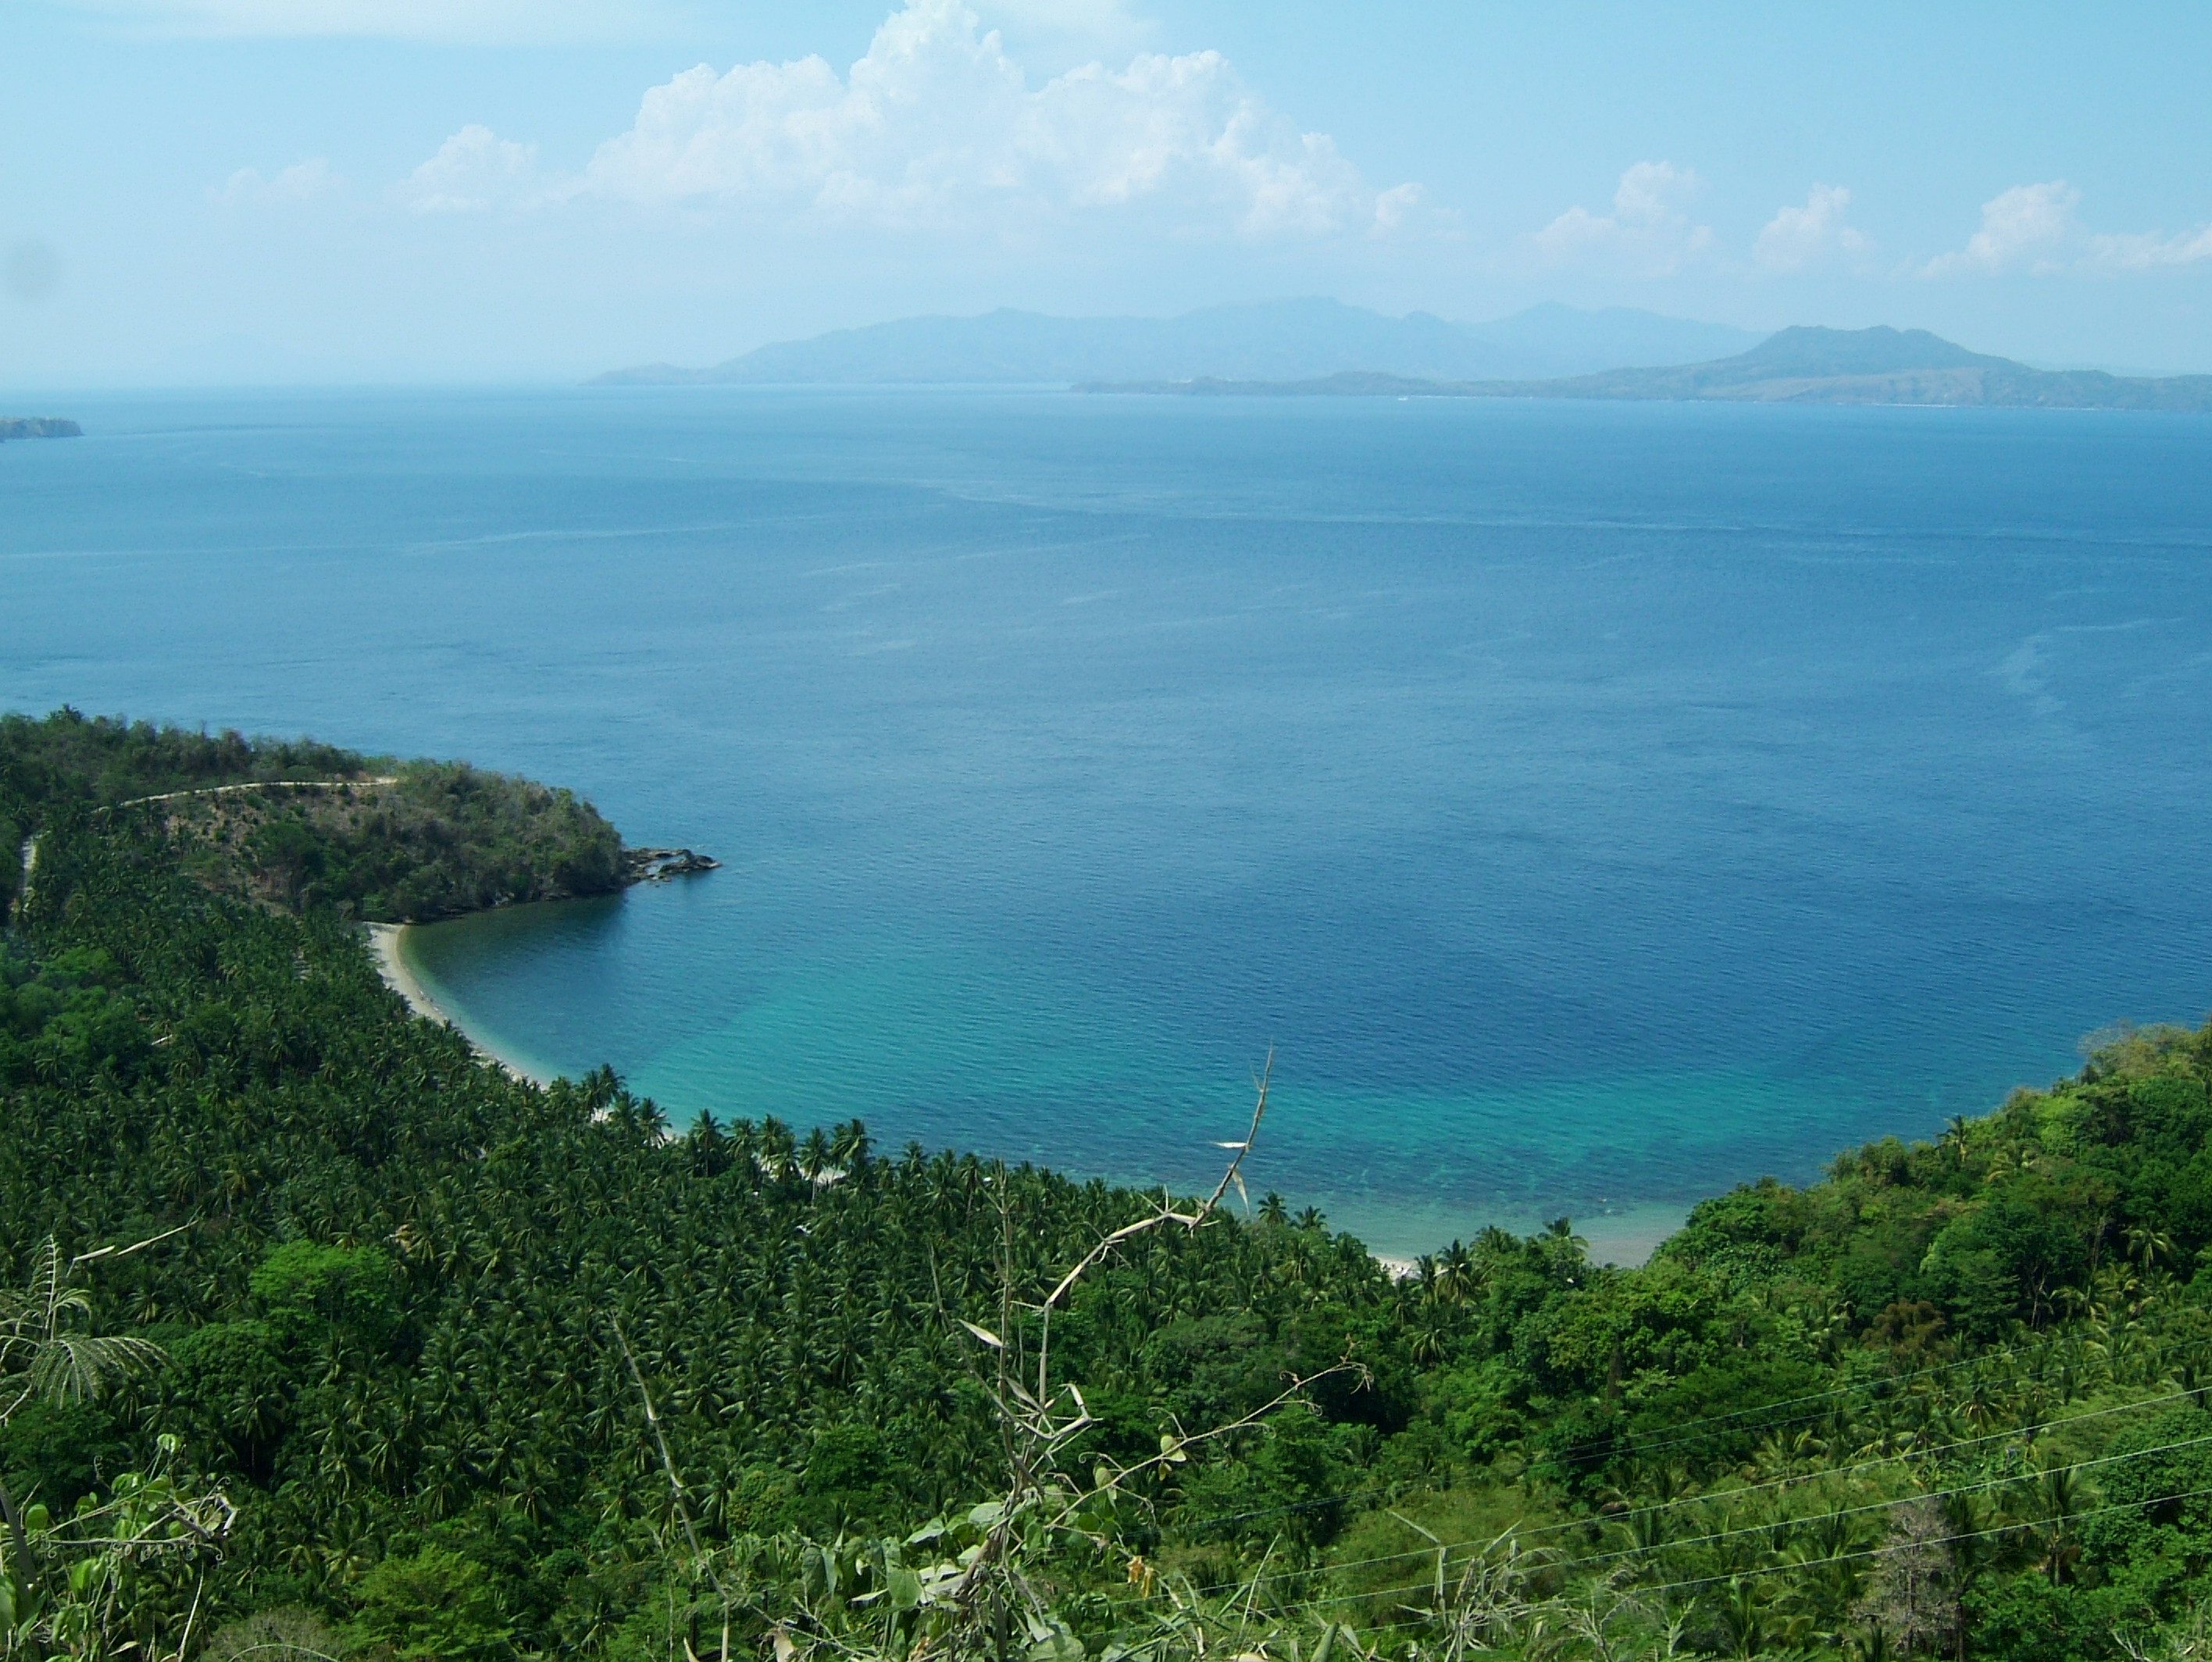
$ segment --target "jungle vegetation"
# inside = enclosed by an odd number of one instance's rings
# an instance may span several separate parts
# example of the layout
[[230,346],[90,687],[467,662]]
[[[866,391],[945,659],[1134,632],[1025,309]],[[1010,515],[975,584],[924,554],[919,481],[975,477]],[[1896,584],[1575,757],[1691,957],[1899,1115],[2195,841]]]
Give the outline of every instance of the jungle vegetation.
[[607,1071],[540,1089],[475,1061],[459,1034],[411,1017],[381,983],[342,898],[308,885],[243,894],[210,881],[164,813],[115,805],[187,783],[371,771],[348,756],[63,718],[0,724],[0,815],[37,852],[10,892],[0,992],[0,1654],[373,1659],[939,1658],[1979,1657],[2021,1661],[2203,1654],[2212,1557],[2212,1028],[2105,1034],[2080,1072],[1922,1142],[1869,1144],[1802,1189],[1766,1180],[1706,1201],[1644,1267],[1593,1265],[1566,1219],[1530,1238],[1491,1230],[1392,1279],[1355,1240],[1271,1194],[1245,1215],[945,1151],[878,1149],[860,1123],[801,1131],[771,1119],[673,1126]]
[[[574,793],[455,762],[399,762],[313,743],[257,740],[82,715],[67,708],[42,721],[0,715],[0,767],[12,771],[26,802],[63,804],[159,825],[189,873],[216,890],[295,910],[322,905],[374,922],[416,922],[505,904],[612,892],[625,881],[622,842],[615,828]],[[0,810],[0,847],[20,848],[23,828]],[[21,882],[18,870],[0,870],[0,894]]]

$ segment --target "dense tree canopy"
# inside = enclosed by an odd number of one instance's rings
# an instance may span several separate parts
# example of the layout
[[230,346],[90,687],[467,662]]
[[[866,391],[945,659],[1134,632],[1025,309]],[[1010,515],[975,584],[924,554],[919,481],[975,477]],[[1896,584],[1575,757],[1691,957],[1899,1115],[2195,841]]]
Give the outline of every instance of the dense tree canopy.
[[[63,1599],[70,1511],[213,1495],[237,1512],[219,1544],[118,1562],[104,1642],[179,1644],[186,1623],[225,1657],[271,1646],[377,1657],[681,1656],[820,1647],[822,1654],[1076,1654],[1302,1653],[1607,1655],[1835,1651],[2093,1658],[2170,1642],[2212,1589],[2212,1034],[2161,1029],[2112,1035],[2080,1074],[1922,1143],[1869,1144],[1808,1188],[1763,1181],[1706,1202],[1644,1268],[1593,1265],[1566,1221],[1531,1238],[1490,1231],[1394,1280],[1358,1244],[1270,1196],[1248,1216],[1142,1229],[1079,1278],[1051,1315],[1049,1374],[1080,1388],[1082,1416],[1049,1459],[1054,1527],[1014,1540],[1000,1521],[1029,1461],[1018,1393],[1045,1342],[1045,1293],[1107,1233],[1157,1212],[1157,1198],[946,1152],[876,1149],[858,1122],[803,1132],[770,1119],[671,1127],[607,1072],[540,1089],[476,1061],[458,1034],[408,1016],[328,889],[232,890],[169,816],[115,810],[132,796],[285,773],[383,777],[388,764],[64,719],[0,724],[0,816],[37,845],[0,956],[0,1287],[35,1286],[48,1239],[75,1265],[85,1329],[147,1340],[162,1356],[101,1393],[32,1393],[0,1419],[0,1471],[30,1552],[0,1531],[0,1632]],[[953,1571],[1000,1550],[1030,1603],[957,1625]],[[358,826],[302,818],[312,855],[385,857],[367,814]]]
[[[0,767],[13,782],[14,807],[0,810],[0,847],[22,849],[33,816],[78,808],[114,825],[159,828],[187,872],[216,890],[293,909],[326,905],[345,914],[385,922],[428,919],[505,904],[612,892],[626,880],[621,840],[613,827],[572,792],[453,762],[394,762],[310,742],[256,740],[82,716],[67,708],[42,721],[0,716]],[[24,879],[18,867],[0,859],[0,894],[12,895]]]

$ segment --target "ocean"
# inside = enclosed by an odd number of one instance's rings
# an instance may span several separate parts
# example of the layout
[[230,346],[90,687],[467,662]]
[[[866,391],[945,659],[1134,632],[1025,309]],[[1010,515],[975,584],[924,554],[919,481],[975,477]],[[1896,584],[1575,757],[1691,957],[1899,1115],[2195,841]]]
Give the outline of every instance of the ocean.
[[577,787],[635,841],[698,846],[724,869],[607,900],[514,909],[410,931],[411,961],[443,1004],[489,1046],[547,1073],[610,1064],[669,1114],[865,1119],[880,1146],[957,1147],[1136,1183],[1209,1184],[1249,1113],[1253,1073],[1273,1050],[1274,1095],[1245,1180],[1399,1253],[1566,1214],[1602,1254],[1634,1257],[1693,1199],[1765,1174],[1799,1181],[1862,1139],[1920,1136],[2078,1066],[2081,1035],[2114,1022],[2202,1020],[2212,979],[2212,419],[2145,415],[1412,400],[1109,398],[1040,391],[629,389],[78,397],[85,439],[0,446],[0,706],[97,711],[470,760]]

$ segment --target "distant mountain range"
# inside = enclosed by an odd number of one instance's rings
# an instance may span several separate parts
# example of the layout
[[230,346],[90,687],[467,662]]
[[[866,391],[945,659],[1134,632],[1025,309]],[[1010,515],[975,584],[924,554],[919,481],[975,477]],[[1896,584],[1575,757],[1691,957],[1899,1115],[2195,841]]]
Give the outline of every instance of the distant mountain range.
[[1741,351],[1760,338],[1749,331],[1627,308],[1588,311],[1548,303],[1486,325],[1459,324],[1420,312],[1397,318],[1323,298],[1210,308],[1172,318],[1060,318],[1006,309],[975,317],[918,317],[763,347],[714,367],[691,370],[659,363],[599,376],[598,385],[955,384],[1063,384],[1105,381],[1304,380],[1352,370],[1443,380],[1574,376],[1623,366],[1677,366]]
[[77,422],[72,420],[53,417],[0,417],[0,441],[35,438],[82,437],[82,430]]
[[2112,409],[2212,410],[2212,376],[2122,377],[2099,371],[2043,371],[2003,358],[1975,353],[1928,332],[1879,327],[1856,331],[1794,326],[1730,357],[1680,366],[1613,368],[1599,373],[1556,378],[1449,379],[1356,371],[1297,379],[1237,379],[1218,377],[1087,383],[1080,391],[1195,395],[1309,395],[1786,402],[1838,404],[1970,405]]

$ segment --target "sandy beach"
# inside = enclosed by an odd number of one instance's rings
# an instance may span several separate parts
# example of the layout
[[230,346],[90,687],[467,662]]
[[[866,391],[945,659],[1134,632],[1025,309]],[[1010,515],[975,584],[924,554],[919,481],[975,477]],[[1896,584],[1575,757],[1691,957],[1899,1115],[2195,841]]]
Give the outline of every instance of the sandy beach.
[[435,1022],[448,1023],[449,1018],[441,1010],[404,961],[398,942],[405,926],[371,922],[366,926],[381,975],[387,986],[402,997],[415,1015]]
[[403,948],[403,937],[409,925],[371,923],[365,925],[382,980],[405,1001],[414,1015],[439,1024],[452,1026],[466,1037],[473,1052],[482,1059],[500,1067],[514,1077],[542,1085],[550,1083],[550,1077],[489,1049],[439,1005],[408,963]]

